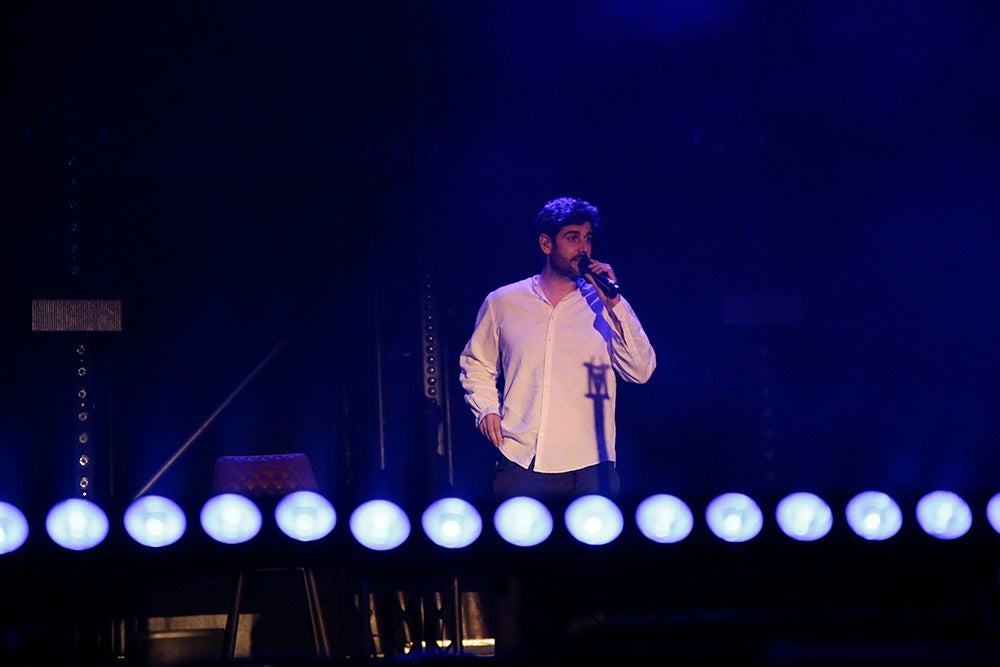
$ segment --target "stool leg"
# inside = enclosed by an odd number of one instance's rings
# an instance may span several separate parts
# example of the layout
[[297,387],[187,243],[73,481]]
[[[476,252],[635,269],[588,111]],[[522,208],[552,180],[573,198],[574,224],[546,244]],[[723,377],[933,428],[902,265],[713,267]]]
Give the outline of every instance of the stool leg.
[[464,632],[463,622],[462,593],[459,582],[458,574],[454,573],[452,581],[453,607],[453,644],[454,652],[458,654],[464,653],[464,646],[463,642]]
[[329,641],[326,629],[313,570],[307,567],[302,570],[306,591],[307,604],[308,604],[313,634],[317,655],[321,658],[330,658],[330,652]]
[[231,608],[227,617],[224,635],[223,650],[222,657],[224,661],[232,661],[235,657],[235,650],[237,639],[239,617],[244,580],[244,573],[241,569],[238,574],[234,590]]

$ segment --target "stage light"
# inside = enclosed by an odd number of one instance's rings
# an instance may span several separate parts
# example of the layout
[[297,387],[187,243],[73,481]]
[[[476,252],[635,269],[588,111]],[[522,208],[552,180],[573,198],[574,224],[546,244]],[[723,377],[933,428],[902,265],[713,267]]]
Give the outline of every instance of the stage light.
[[604,496],[593,494],[579,497],[573,500],[566,509],[564,517],[566,526],[572,536],[582,543],[593,545],[602,545],[611,542],[621,534],[624,526],[623,516],[618,506],[612,501]]
[[460,548],[468,546],[481,535],[483,523],[481,516],[471,504],[462,499],[451,497],[437,500],[427,507],[422,516],[422,526],[427,536],[437,545],[448,548]]
[[64,548],[76,551],[80,551],[92,548],[102,542],[108,534],[109,526],[108,518],[104,511],[92,501],[80,498],[71,498],[58,503],[51,508],[46,518],[46,531],[53,541]]
[[409,536],[411,528],[410,522],[406,514],[399,506],[388,500],[370,500],[360,505],[352,512],[349,522],[351,533],[360,544],[372,550],[383,551],[394,549],[403,543]]
[[203,506],[200,513],[200,522],[205,532],[216,541],[227,544],[237,544],[247,542],[258,534],[262,527],[262,514],[259,508],[250,498],[234,493],[223,493],[210,498]]
[[849,525],[858,536],[868,540],[884,540],[892,537],[899,531],[902,525],[902,514],[898,505],[892,498],[883,492],[866,491],[858,494],[851,498],[846,507],[846,516]]
[[993,528],[995,532],[1000,533],[1000,492],[991,497],[987,504],[986,511],[988,522]]
[[814,494],[805,492],[797,492],[785,496],[778,504],[775,515],[779,527],[787,536],[799,541],[814,541],[827,535],[832,528],[833,514],[828,504],[823,500]]
[[706,519],[709,529],[718,537],[728,542],[744,542],[754,538],[759,534],[763,524],[763,515],[757,503],[748,496],[741,493],[727,493],[716,497],[709,504],[706,510]]
[[0,555],[15,551],[23,545],[29,535],[29,527],[25,515],[14,505],[4,502],[0,502]]
[[942,539],[953,539],[965,535],[971,527],[972,517],[969,506],[963,499],[953,492],[939,490],[927,494],[918,501],[916,508],[916,516],[919,524],[927,534]]
[[494,525],[498,533],[504,540],[513,545],[526,547],[537,545],[546,540],[551,535],[554,525],[551,513],[547,507],[537,499],[525,496],[519,496],[504,500],[497,508],[494,514]]
[[161,496],[152,495],[140,497],[131,503],[124,514],[124,524],[126,531],[136,542],[149,547],[162,547],[175,543],[186,532],[187,522],[183,511],[174,501]]
[[640,502],[636,510],[635,516],[637,525],[642,534],[651,540],[660,543],[676,543],[686,538],[690,533],[693,527],[693,515],[686,503],[674,496],[667,494],[659,494],[648,497]]
[[336,523],[336,512],[329,500],[318,493],[310,490],[300,490],[287,495],[280,500],[275,509],[274,516],[279,529],[289,537],[303,542],[321,539],[332,531]]

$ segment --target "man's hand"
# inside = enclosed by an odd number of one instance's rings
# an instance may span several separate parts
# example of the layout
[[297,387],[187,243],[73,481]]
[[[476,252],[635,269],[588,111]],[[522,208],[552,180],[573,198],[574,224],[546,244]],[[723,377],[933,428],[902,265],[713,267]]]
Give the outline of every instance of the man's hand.
[[479,424],[479,429],[483,435],[497,447],[501,446],[503,439],[500,415],[496,413],[490,413],[485,415]]
[[[608,264],[597,261],[590,258],[589,262],[585,259],[581,264],[581,272],[586,280],[592,284],[597,290],[597,295],[609,310],[619,303],[620,299],[620,293],[614,297],[608,297],[600,287],[597,282],[594,274],[607,276],[612,282],[616,283],[617,279],[611,266]],[[585,264],[590,268],[584,269],[583,264]]]

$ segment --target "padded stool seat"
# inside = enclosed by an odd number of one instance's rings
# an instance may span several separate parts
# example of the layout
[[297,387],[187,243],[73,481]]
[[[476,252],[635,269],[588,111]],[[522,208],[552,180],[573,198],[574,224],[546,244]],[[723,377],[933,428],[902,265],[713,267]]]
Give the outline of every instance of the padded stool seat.
[[212,493],[217,494],[228,492],[238,493],[250,497],[279,497],[298,490],[318,491],[309,458],[303,453],[239,456],[220,456],[216,462]]

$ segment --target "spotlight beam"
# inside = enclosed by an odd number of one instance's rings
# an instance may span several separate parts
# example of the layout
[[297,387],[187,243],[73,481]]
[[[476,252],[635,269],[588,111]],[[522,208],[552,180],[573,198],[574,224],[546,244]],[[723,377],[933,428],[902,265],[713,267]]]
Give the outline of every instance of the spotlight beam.
[[236,396],[257,374],[285,344],[285,340],[280,340],[266,356],[236,388],[215,410],[208,418],[134,496],[132,500],[134,502],[144,495],[180,457],[232,401]]

